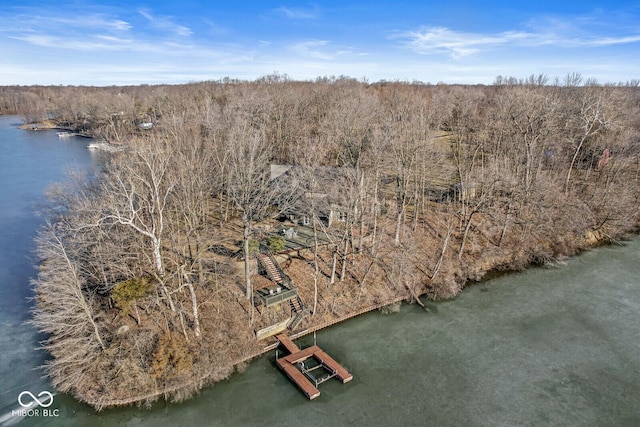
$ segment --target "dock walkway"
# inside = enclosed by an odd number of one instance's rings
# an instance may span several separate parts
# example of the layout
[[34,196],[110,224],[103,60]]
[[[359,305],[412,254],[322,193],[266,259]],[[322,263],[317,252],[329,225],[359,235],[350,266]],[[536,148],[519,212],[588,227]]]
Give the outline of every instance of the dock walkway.
[[280,334],[276,336],[278,340],[285,348],[290,354],[293,354],[299,352],[300,350],[297,346],[289,337],[284,334]]

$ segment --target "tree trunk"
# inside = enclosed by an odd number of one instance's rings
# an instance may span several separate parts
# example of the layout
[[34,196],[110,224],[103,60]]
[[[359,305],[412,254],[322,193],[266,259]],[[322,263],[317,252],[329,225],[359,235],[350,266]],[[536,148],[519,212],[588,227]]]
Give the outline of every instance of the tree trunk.
[[371,254],[375,256],[376,252],[377,225],[378,215],[378,194],[377,196],[378,190],[379,172],[380,171],[376,170],[376,175],[374,185],[374,194],[372,203],[373,225],[371,247]]
[[346,273],[347,254],[349,241],[348,239],[345,239],[344,250],[343,249],[342,259],[341,272],[339,280],[342,283],[344,280]]
[[586,139],[588,134],[585,134],[575,151],[570,164],[569,169],[567,173],[565,184],[565,195],[568,194],[570,181],[572,170],[573,168],[579,153]]
[[431,276],[431,280],[435,279],[438,273],[443,261],[446,251],[448,244],[449,239],[452,233],[452,229],[450,226],[447,231],[447,234],[444,240],[440,255],[438,260],[434,268],[433,275]]
[[163,293],[167,299],[170,308],[172,312],[176,312],[176,309],[171,296],[168,289],[165,284],[163,279],[162,277],[160,283]]
[[201,246],[199,238],[199,235],[196,231],[196,237],[195,235],[196,243],[196,261],[198,272],[198,282],[201,286],[205,284],[205,278],[204,267],[202,261]]
[[187,285],[189,289],[191,297],[193,317],[194,319],[194,332],[196,337],[200,337],[201,335],[198,307],[197,299],[194,287],[192,283],[187,280]]
[[360,253],[362,252],[363,239],[365,227],[364,220],[364,207],[365,203],[364,178],[364,174],[365,173],[361,172],[361,177],[359,183],[358,195],[358,199],[356,205],[360,209],[356,213],[360,223],[359,226],[359,231],[357,252]]
[[506,215],[505,213],[505,218],[502,229],[501,233],[497,246],[501,247],[504,237],[506,234],[508,223],[510,211],[510,207],[511,207],[510,203],[508,204]]
[[414,201],[413,199],[414,207],[414,213],[413,224],[412,229],[414,233],[417,231],[418,216],[419,210],[418,212],[419,207],[418,202],[418,192],[417,188],[414,192]]
[[337,263],[337,248],[334,248],[332,260],[332,264],[331,275],[330,284],[334,284],[335,282]]
[[154,260],[156,271],[161,279],[164,275],[164,270],[162,257],[161,252],[161,244],[160,239],[156,237],[152,237],[153,253]]
[[250,272],[250,262],[249,245],[250,227],[249,223],[245,222],[244,227],[243,233],[244,245],[244,270],[245,276],[246,294],[246,298],[250,301],[252,294],[252,288]]
[[474,215],[477,211],[475,210],[473,211],[472,211],[468,219],[463,236],[460,249],[458,255],[458,259],[461,259],[464,249],[472,221],[472,219]]
[[404,206],[404,200],[402,200],[401,205],[399,208],[396,219],[395,229],[394,236],[394,244],[397,246],[401,245],[400,244],[400,233],[403,215],[405,207]]
[[223,227],[226,222],[225,207],[225,203],[223,199],[223,195],[221,191],[219,194],[219,227]]

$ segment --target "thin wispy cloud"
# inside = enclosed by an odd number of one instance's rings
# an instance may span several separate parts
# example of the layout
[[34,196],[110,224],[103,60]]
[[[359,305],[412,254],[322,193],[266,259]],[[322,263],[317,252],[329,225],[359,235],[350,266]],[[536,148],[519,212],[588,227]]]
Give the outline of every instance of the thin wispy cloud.
[[220,36],[225,36],[230,34],[230,30],[225,26],[213,21],[214,20],[204,18],[202,21],[205,26],[207,33],[211,35]]
[[[52,49],[82,52],[122,52],[120,53],[134,52],[148,54],[157,53],[161,53],[167,56],[173,56],[172,53],[182,55],[186,52],[190,52],[195,49],[190,45],[177,43],[169,41],[157,41],[117,37],[109,35],[95,35],[83,38],[69,37],[41,34],[29,34],[21,36],[14,36],[10,38],[26,42],[32,45]],[[198,49],[201,54],[202,49]]]
[[61,49],[75,51],[109,51],[130,50],[134,44],[131,39],[132,24],[123,19],[100,13],[66,13],[62,14],[58,11],[45,9],[34,9],[29,13],[18,13],[6,18],[13,24],[9,27],[4,27],[7,39],[26,43],[33,47],[43,47],[53,51]]
[[315,8],[314,9],[296,8],[281,7],[274,10],[279,14],[282,15],[290,19],[303,20],[315,19],[318,18],[319,11]]
[[327,46],[330,43],[326,40],[310,40],[293,44],[291,48],[293,51],[300,55],[311,58],[325,60],[331,60],[333,57],[333,55],[324,51],[320,49]]
[[111,19],[101,15],[80,15],[82,16],[68,17],[61,17],[45,18],[53,25],[58,25],[69,26],[78,28],[113,31],[129,31],[133,26],[128,22],[117,18]]
[[392,37],[397,38],[405,41],[406,47],[420,54],[447,54],[455,58],[459,58],[477,53],[484,49],[511,44],[521,43],[533,37],[530,33],[512,31],[494,34],[482,34],[461,32],[442,27],[437,27],[433,28],[422,28],[418,30],[399,33]]
[[606,37],[602,38],[592,41],[593,46],[606,46],[617,45],[640,42],[640,35],[633,35],[635,36],[617,37],[618,38],[610,37]]
[[334,44],[328,40],[307,40],[292,44],[289,48],[292,51],[303,58],[326,61],[331,61],[336,60],[340,57],[349,57],[364,56],[365,54],[357,52],[357,50],[351,46],[337,45]]
[[0,31],[7,32],[25,32],[32,31],[49,32],[93,31],[120,32],[125,32],[131,29],[132,25],[128,22],[124,20],[116,18],[112,18],[99,14],[77,14],[73,16],[57,16],[52,13],[50,14],[45,11],[41,14],[18,14],[11,16],[7,16],[0,24]]
[[444,27],[422,27],[418,29],[392,33],[391,39],[401,40],[405,47],[417,53],[426,55],[443,54],[456,59],[500,48],[513,48],[551,46],[558,48],[592,48],[596,47],[620,45],[640,42],[640,33],[611,36],[600,35],[574,25],[563,22],[556,25],[547,25],[544,30],[516,30],[493,33],[471,32],[458,31]]
[[[82,39],[42,34],[30,34],[22,36],[14,36],[10,38],[23,41],[35,46],[50,48],[62,49],[76,51],[94,51],[98,50],[113,51],[129,50],[136,45],[127,40],[119,39],[115,37],[107,36],[98,36]],[[137,49],[144,49],[140,45]]]
[[191,61],[206,60],[227,61],[231,60],[244,61],[249,61],[251,57],[251,52],[241,48],[230,46],[222,46],[217,48],[169,39],[165,40],[117,37],[110,35],[98,35],[82,38],[68,37],[40,34],[27,34],[22,36],[16,36],[10,37],[27,43],[33,46],[45,48],[51,51],[66,51],[89,55],[93,52],[100,52],[106,55],[113,54],[137,54],[139,58],[155,56],[154,62],[165,61],[171,61],[178,57],[187,59]]
[[[140,10],[136,13],[143,18],[142,23],[139,18],[136,25],[132,20],[128,20],[106,14],[79,14],[67,13],[60,15],[45,9],[39,11],[34,9],[32,14],[19,13],[11,17],[12,25],[1,27],[8,39],[24,42],[32,46],[58,50],[89,52],[138,52],[148,54],[156,53],[171,56],[179,54],[186,54],[193,51],[200,55],[210,52],[204,47],[196,47],[186,43],[193,32],[187,27],[175,23],[167,16],[154,16],[150,10]],[[131,17],[135,19],[135,11]]]
[[153,28],[180,36],[187,37],[193,34],[192,30],[188,27],[173,22],[172,18],[165,16],[155,16],[147,10],[142,9],[137,12],[146,19]]

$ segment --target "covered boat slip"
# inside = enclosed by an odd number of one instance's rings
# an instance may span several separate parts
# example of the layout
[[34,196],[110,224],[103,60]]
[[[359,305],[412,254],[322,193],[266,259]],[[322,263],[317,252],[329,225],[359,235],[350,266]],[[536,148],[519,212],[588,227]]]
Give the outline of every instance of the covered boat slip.
[[[351,381],[353,377],[346,369],[339,364],[318,346],[314,345],[301,351],[289,337],[283,334],[276,335],[276,337],[284,348],[291,354],[276,359],[276,363],[310,400],[317,398],[321,394],[318,389],[318,385],[334,377],[336,377],[344,383]],[[318,375],[315,372],[319,370],[326,373]]]

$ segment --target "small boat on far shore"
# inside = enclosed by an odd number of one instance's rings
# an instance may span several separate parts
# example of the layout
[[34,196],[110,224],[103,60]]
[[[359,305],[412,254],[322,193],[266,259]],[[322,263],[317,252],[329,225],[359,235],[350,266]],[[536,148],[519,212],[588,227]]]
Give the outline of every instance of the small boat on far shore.
[[58,137],[61,138],[67,138],[80,135],[78,133],[68,132],[57,132]]
[[111,144],[107,142],[93,142],[88,145],[87,148],[91,150],[98,150],[110,152],[119,152],[124,150],[124,147],[120,145]]

